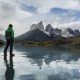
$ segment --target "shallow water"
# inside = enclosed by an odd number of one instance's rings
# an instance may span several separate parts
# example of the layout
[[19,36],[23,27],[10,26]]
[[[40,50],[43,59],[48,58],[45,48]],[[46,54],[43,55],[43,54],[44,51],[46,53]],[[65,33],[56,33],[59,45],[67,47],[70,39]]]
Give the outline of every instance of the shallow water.
[[13,59],[9,59],[9,51],[8,54],[7,59],[8,60],[4,61],[3,56],[3,50],[4,46],[0,47],[0,80],[80,80],[80,50],[75,48],[70,48],[56,47],[50,48],[39,46],[29,46],[15,45],[14,47],[14,51],[15,57],[14,55]]

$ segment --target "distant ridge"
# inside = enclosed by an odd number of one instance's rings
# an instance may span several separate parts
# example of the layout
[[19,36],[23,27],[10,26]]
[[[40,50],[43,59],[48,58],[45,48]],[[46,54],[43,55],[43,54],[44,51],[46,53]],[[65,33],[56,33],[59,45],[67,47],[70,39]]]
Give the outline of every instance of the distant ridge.
[[70,28],[62,28],[60,29],[56,28],[52,28],[54,27],[50,25],[52,24],[48,24],[45,28],[45,30],[42,22],[42,21],[37,24],[32,24],[29,31],[15,38],[17,39],[14,40],[21,42],[32,41],[33,41],[37,42],[35,41],[39,42],[43,42],[53,40],[61,40],[67,38],[75,37],[79,37],[80,35],[80,31],[78,29],[74,30],[73,30]]

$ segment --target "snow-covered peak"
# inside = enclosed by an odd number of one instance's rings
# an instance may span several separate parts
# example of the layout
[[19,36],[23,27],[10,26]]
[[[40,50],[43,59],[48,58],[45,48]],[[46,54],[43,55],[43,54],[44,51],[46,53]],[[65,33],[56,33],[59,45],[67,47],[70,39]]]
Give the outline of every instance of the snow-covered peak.
[[38,29],[42,31],[48,35],[50,36],[52,34],[58,35],[66,38],[78,36],[80,36],[80,31],[78,29],[72,30],[74,29],[67,27],[69,28],[60,27],[62,28],[52,28],[54,27],[50,25],[52,24],[48,24],[45,28],[45,31],[44,28],[42,21],[40,23],[36,24],[32,24],[32,27],[31,25],[30,30],[33,30]]
[[67,28],[67,31],[70,33],[68,34],[72,34],[75,35],[74,30],[70,29],[72,28]]
[[60,34],[64,37],[68,37],[67,38],[75,36],[74,35],[74,31],[70,28],[61,28],[62,32],[62,34]]
[[56,35],[61,35],[62,31],[60,29],[56,28],[57,29],[53,29],[53,33],[58,34]]
[[49,34],[53,34],[53,33],[57,35],[61,35],[62,31],[61,30],[57,28],[53,28],[50,24],[48,24],[45,29],[46,32],[49,32]]

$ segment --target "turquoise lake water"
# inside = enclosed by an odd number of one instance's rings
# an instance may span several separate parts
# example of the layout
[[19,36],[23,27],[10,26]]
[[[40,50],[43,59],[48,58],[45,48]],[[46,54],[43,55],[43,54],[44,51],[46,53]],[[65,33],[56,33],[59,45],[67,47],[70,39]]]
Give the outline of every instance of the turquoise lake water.
[[19,45],[15,45],[14,48],[14,52],[15,56],[11,59],[9,59],[9,51],[8,54],[7,59],[4,61],[3,57],[4,59],[3,52],[4,46],[0,47],[0,80],[80,80],[80,49],[78,48],[72,48],[56,47],[52,47],[36,46],[31,46],[27,45],[29,46]]

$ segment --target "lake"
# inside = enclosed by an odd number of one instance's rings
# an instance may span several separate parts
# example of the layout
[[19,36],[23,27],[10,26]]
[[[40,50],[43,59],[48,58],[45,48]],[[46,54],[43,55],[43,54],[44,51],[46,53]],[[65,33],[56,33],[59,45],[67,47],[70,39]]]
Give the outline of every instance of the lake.
[[0,49],[0,80],[80,80],[80,49],[76,48],[73,47],[73,48],[56,47],[50,47],[40,46],[26,45],[28,46],[20,45],[14,45],[14,51],[15,57],[14,55],[13,59],[9,59],[9,51],[8,54],[7,58],[4,62],[3,56],[3,52],[4,46],[1,46]]

